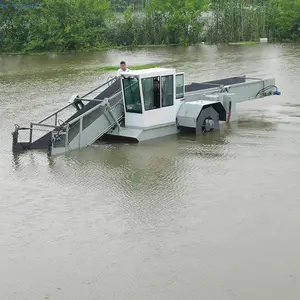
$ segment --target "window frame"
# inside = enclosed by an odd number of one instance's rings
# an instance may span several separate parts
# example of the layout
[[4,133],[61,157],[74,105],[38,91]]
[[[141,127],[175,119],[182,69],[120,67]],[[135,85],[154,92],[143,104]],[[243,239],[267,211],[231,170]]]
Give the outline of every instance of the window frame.
[[[161,76],[161,82],[160,87],[161,91],[161,108],[169,107],[174,106],[174,76],[173,74],[171,75],[172,74],[168,75]],[[162,87],[163,83],[162,82],[163,82],[163,78],[167,78],[168,77],[172,79],[172,104],[168,105],[164,105],[163,100],[163,94]]]
[[[145,111],[149,111],[158,109],[162,108],[162,95],[161,80],[161,76],[154,76],[152,77],[147,77],[141,78],[141,90],[143,98],[144,109]],[[152,81],[152,90],[153,88],[153,83],[154,79],[158,79],[159,83],[160,97],[160,107],[158,108],[154,108],[146,109],[145,97],[144,92],[143,84],[143,80],[148,80],[151,79]],[[154,101],[154,95],[153,97],[153,103]]]
[[[126,113],[130,113],[143,114],[143,109],[144,111],[141,95],[141,90],[140,79],[138,76],[130,77],[122,76],[122,93],[124,101],[125,106],[124,108],[126,112]],[[127,103],[125,89],[124,81],[127,80],[132,80],[135,79],[137,80],[138,92],[137,94],[139,98],[137,102],[136,100],[136,105],[139,101],[141,109],[142,110],[128,110],[127,105]],[[130,87],[132,86],[131,84]]]
[[[177,100],[181,100],[185,98],[185,76],[184,72],[180,72],[182,73],[176,73],[175,76],[175,99]],[[182,97],[178,97],[177,94],[177,87],[176,80],[177,76],[183,76],[183,95]]]

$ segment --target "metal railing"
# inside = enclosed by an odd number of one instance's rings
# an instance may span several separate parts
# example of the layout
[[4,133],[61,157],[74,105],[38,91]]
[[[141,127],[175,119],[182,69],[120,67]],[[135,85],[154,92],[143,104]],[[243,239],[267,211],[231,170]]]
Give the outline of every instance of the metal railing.
[[[74,105],[74,103],[68,103],[68,104],[59,109],[47,116],[37,122],[31,122],[29,128],[20,128],[19,126],[18,130],[29,130],[29,142],[32,143],[33,134],[33,130],[37,130],[38,129],[33,127],[42,127],[52,129],[62,130],[62,127],[65,127],[66,124],[62,121],[62,124],[59,124],[59,119],[58,117],[59,113],[63,112],[64,111],[68,108]],[[78,101],[92,102],[90,101],[99,102],[100,105],[103,101],[104,100],[98,99],[92,99],[84,98],[107,85],[108,86],[109,86],[117,80],[117,77],[114,77],[97,87],[80,98],[76,98],[77,102]],[[43,123],[54,117],[54,123],[53,125],[45,124]],[[60,132],[61,135],[64,132]],[[72,125],[74,122],[73,121],[72,119]]]
[[98,90],[106,85],[110,86],[112,83],[116,81],[118,77],[116,76],[117,77],[113,77],[107,81],[103,84],[89,92],[82,97],[84,98],[89,95]]
[[[246,75],[244,76],[235,76],[231,78],[238,78],[245,79],[245,82],[225,85],[221,83],[205,82],[200,83],[203,84],[204,84],[211,87],[209,87],[202,89],[189,92],[187,93],[192,94],[196,94],[210,93],[214,94],[217,93],[222,93],[227,90],[232,86],[238,84],[249,84],[249,81],[258,81],[262,82],[264,89],[264,79],[253,77],[247,77]],[[248,82],[246,81],[249,80]]]
[[[88,102],[93,101],[97,102],[101,102],[104,100],[96,99],[90,99],[84,98],[87,96],[98,90],[106,85],[110,86],[115,80],[116,82],[117,77],[113,77],[113,78],[101,85],[84,95],[80,98],[78,98],[75,100],[82,101],[86,101]],[[73,105],[73,103],[70,103],[61,108],[44,118],[38,122],[39,124],[44,122],[48,120],[52,117],[55,116],[55,120],[54,122],[55,126],[57,126],[58,118],[58,113],[62,112],[63,111],[69,107]]]
[[[124,116],[116,117],[111,106],[110,105],[110,101],[115,100],[118,102],[112,105],[115,107],[119,104],[118,103],[122,98],[120,97],[122,93],[123,92],[119,91],[111,97],[101,100],[95,100],[100,103],[98,104],[82,114],[78,116],[66,124],[65,131],[64,136],[65,134],[64,147],[67,148],[74,138],[79,134],[79,139],[82,132],[84,130],[89,126],[102,115],[104,115],[106,110],[111,117],[110,125],[106,128],[104,128],[100,135],[106,132],[116,125],[120,128],[119,122]],[[89,117],[90,115],[91,117],[86,124],[84,124],[85,118]],[[55,139],[53,139],[53,145],[55,148]],[[95,99],[90,99],[87,101],[92,101]],[[54,133],[55,136],[58,133]]]

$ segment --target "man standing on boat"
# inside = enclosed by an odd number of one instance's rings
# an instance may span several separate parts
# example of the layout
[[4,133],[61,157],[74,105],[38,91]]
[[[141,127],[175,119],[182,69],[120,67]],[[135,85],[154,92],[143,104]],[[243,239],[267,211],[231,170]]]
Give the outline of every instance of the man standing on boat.
[[117,72],[118,77],[119,76],[123,73],[129,72],[131,71],[128,67],[127,69],[126,63],[125,61],[121,61],[120,64],[120,68]]

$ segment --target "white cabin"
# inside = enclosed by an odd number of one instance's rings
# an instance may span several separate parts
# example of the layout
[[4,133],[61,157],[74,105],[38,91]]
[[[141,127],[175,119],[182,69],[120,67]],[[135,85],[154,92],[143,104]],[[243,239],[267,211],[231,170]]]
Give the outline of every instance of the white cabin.
[[125,119],[125,127],[129,127],[144,128],[154,126],[159,126],[175,122],[177,113],[184,97],[184,92],[185,88],[184,73],[176,73],[176,69],[166,68],[152,68],[141,70],[128,72],[121,74],[122,81],[121,79]]

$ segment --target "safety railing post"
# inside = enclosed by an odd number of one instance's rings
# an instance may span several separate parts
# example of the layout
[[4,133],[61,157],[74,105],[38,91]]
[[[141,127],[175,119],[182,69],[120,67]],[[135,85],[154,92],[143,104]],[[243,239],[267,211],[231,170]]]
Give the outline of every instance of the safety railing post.
[[31,145],[33,136],[33,125],[34,124],[30,123],[30,130],[29,141],[29,145]]
[[66,128],[66,132],[65,143],[65,149],[68,145],[68,139],[69,135],[68,137],[69,133],[69,124]]
[[108,101],[107,106],[108,110],[111,116],[115,122],[118,128],[118,130],[119,132],[121,127],[119,123],[119,122],[114,113],[114,112],[111,107]]
[[83,118],[80,119],[79,128],[79,148],[81,148],[81,136],[83,128]]

